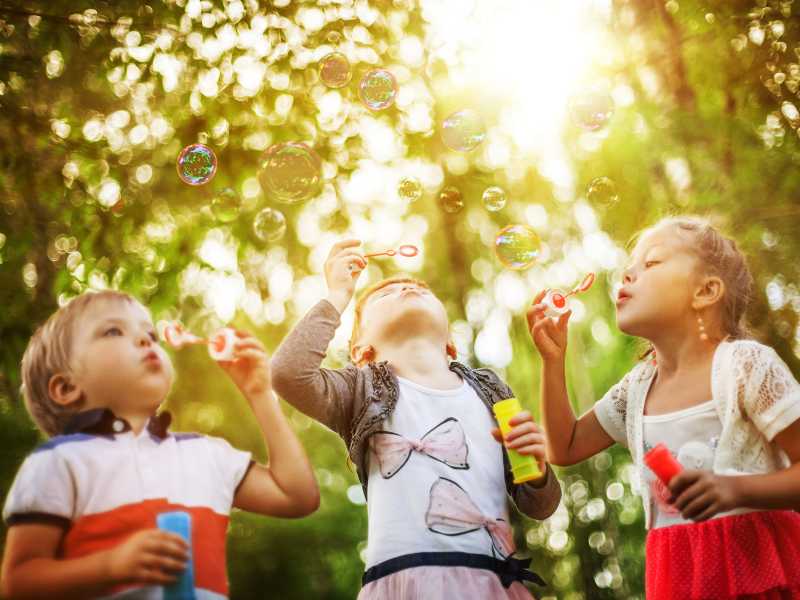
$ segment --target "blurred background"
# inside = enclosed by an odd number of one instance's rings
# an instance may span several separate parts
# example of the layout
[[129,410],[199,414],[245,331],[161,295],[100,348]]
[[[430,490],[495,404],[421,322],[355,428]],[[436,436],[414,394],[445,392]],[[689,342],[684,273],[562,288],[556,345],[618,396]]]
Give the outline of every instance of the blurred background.
[[[272,351],[299,317],[326,293],[322,265],[334,241],[354,235],[372,252],[414,243],[419,255],[371,260],[360,286],[400,272],[426,279],[448,308],[460,361],[492,367],[505,377],[525,405],[538,414],[539,363],[524,325],[524,309],[540,288],[572,288],[588,271],[598,274],[591,291],[574,298],[568,362],[570,394],[577,411],[584,411],[632,366],[642,346],[616,329],[612,297],[632,234],[670,213],[712,214],[746,251],[758,285],[749,317],[755,337],[775,347],[796,374],[800,373],[798,262],[800,258],[800,110],[800,23],[793,0],[584,0],[537,2],[525,0],[275,0],[0,1],[0,496],[4,497],[24,456],[41,441],[19,398],[19,362],[33,329],[58,307],[85,290],[115,288],[134,294],[151,308],[155,320],[178,319],[201,335],[227,323],[255,332]],[[354,598],[359,588],[366,538],[364,497],[338,436],[286,407],[312,459],[322,491],[322,507],[311,517],[293,522],[233,514],[228,553],[232,598]],[[559,470],[565,493],[558,511],[543,523],[516,516],[517,545],[550,584],[536,596],[552,599],[643,598],[644,517],[627,451],[615,447],[576,467]],[[221,436],[267,460],[259,432],[245,402],[200,347],[172,353],[178,376],[166,406],[176,414],[177,428]],[[343,366],[352,320],[352,305],[328,353],[328,366]],[[190,163],[175,170],[182,149],[197,142],[214,150],[217,164]],[[526,225],[522,236],[501,237],[498,259],[496,237],[508,225]]]

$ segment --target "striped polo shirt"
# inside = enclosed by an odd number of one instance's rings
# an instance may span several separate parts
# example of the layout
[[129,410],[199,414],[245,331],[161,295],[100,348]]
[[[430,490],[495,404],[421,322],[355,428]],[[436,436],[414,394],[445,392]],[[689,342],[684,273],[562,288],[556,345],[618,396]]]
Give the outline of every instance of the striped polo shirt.
[[[235,449],[223,439],[191,433],[169,433],[168,428],[171,417],[165,412],[152,417],[137,436],[129,424],[106,408],[81,412],[71,420],[64,434],[52,438],[35,449],[24,461],[7,496],[2,516],[8,526],[32,522],[57,524],[64,527],[65,534],[59,558],[70,559],[114,548],[136,531],[156,527],[156,516],[162,512],[180,510],[190,513],[192,521],[192,553],[196,600],[220,600],[228,597],[225,547],[229,515],[236,490],[252,463],[250,453]],[[111,589],[107,598],[160,600],[163,596],[162,587],[126,585]]]

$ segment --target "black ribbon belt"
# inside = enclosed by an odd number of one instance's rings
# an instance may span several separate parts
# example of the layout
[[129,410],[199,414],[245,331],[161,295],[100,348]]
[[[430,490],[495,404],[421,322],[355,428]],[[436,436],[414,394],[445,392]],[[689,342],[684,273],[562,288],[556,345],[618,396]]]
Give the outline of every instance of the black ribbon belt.
[[424,552],[400,556],[380,563],[368,569],[362,577],[362,586],[366,584],[405,569],[424,566],[452,566],[465,567],[489,570],[495,572],[500,579],[503,586],[507,588],[515,581],[529,581],[541,586],[546,586],[545,581],[536,573],[528,569],[531,562],[530,558],[516,558],[512,556],[504,560],[485,555],[456,552]]

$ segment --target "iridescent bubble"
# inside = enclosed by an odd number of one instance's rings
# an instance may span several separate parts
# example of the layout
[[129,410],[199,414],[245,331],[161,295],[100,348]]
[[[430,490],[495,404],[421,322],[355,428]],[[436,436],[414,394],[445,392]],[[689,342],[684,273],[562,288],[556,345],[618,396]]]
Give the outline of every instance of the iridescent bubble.
[[405,177],[399,181],[397,192],[399,198],[409,202],[413,202],[420,199],[423,194],[423,188],[419,181],[413,178]]
[[502,229],[497,235],[495,241],[495,251],[498,258],[505,266],[512,269],[521,270],[530,267],[539,255],[541,246],[540,239],[533,229],[528,226],[520,224],[513,224]]
[[342,34],[337,31],[332,31],[327,34],[326,39],[328,43],[333,44],[337,44],[341,42],[343,38]]
[[258,213],[254,219],[253,224],[253,233],[259,241],[267,243],[274,242],[282,238],[286,231],[286,220],[284,216],[280,211],[270,208],[265,208]]
[[350,64],[346,56],[338,52],[332,52],[321,59],[319,66],[319,72],[321,81],[327,86],[331,88],[341,88],[348,84],[352,76]]
[[592,180],[587,187],[586,194],[588,201],[593,204],[605,207],[609,207],[617,203],[619,199],[618,193],[614,181],[607,177],[603,176]]
[[458,213],[464,206],[463,198],[461,193],[456,187],[448,186],[441,190],[439,197],[439,201],[440,205],[445,212],[452,213]]
[[321,179],[321,161],[314,151],[305,144],[296,142],[287,142],[273,145],[260,157],[260,170],[258,176],[261,187],[265,192],[278,201],[286,203],[293,203],[306,200],[314,196],[319,190]]
[[216,173],[217,167],[217,159],[213,151],[207,145],[197,143],[187,146],[181,151],[177,159],[177,172],[182,181],[190,185],[202,185],[209,182],[213,178]]
[[491,186],[484,191],[482,197],[483,203],[487,210],[494,212],[501,210],[506,205],[506,198],[505,191],[501,188],[497,186]]
[[605,126],[612,117],[614,110],[614,104],[612,99],[608,92],[599,90],[593,90],[573,97],[569,103],[569,111],[574,122],[583,129],[591,131],[595,131]]
[[362,101],[367,108],[374,111],[384,110],[393,104],[397,93],[397,85],[396,80],[392,73],[385,69],[375,69],[368,72],[361,80],[359,86],[359,94]]
[[461,152],[468,152],[473,150],[482,142],[485,137],[485,126],[479,114],[473,110],[467,109],[455,112],[443,121],[441,136],[444,143],[450,149]]
[[212,199],[211,206],[212,213],[217,220],[224,223],[233,222],[239,215],[242,203],[240,197],[232,188],[225,188]]

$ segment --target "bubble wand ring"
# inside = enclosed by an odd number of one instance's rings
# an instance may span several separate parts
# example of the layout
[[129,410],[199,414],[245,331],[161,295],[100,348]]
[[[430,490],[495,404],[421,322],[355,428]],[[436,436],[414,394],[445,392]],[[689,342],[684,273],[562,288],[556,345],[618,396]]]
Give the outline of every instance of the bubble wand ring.
[[[417,246],[409,244],[405,244],[396,249],[390,249],[385,251],[366,254],[362,256],[365,259],[380,257],[384,256],[391,257],[397,256],[397,255],[408,258],[413,257],[419,254],[419,250]],[[348,268],[351,272],[355,270],[354,263],[349,263]]]
[[201,338],[185,329],[181,323],[174,321],[166,324],[163,329],[162,336],[169,345],[177,350],[189,345],[206,345],[211,358],[217,361],[230,361],[235,359],[236,331],[230,328],[221,328],[209,338]]
[[581,282],[570,291],[566,293],[559,290],[547,290],[546,294],[541,303],[546,306],[545,316],[552,317],[557,317],[563,314],[567,311],[567,302],[568,298],[579,293],[589,291],[595,280],[595,273],[588,273]]

